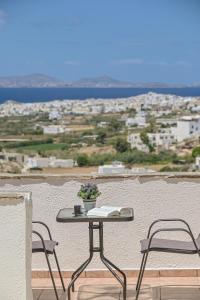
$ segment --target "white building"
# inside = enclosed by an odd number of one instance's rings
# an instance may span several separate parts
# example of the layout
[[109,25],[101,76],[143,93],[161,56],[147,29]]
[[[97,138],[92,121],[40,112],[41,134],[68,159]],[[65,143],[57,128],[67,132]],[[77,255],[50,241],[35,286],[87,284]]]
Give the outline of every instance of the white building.
[[11,153],[4,151],[2,152],[0,152],[0,160],[8,162],[16,162],[22,164],[24,160],[24,155],[19,153],[12,153],[11,151]]
[[199,171],[200,167],[200,156],[197,156],[195,160],[195,166]]
[[68,132],[72,131],[71,130],[71,129],[64,127],[66,126],[56,125],[48,125],[50,126],[45,126],[41,127],[43,128],[43,133],[46,134],[50,134],[54,135],[63,133]]
[[170,146],[176,142],[176,137],[170,132],[160,132],[158,133],[150,133],[148,134],[149,140],[152,145],[156,147],[160,147],[164,149],[169,149]]
[[130,172],[131,173],[135,174],[136,173],[153,173],[157,171],[154,170],[149,168],[143,167],[133,167]]
[[139,127],[145,127],[147,125],[146,121],[146,117],[144,112],[139,112],[136,116],[135,118],[128,118],[126,121],[126,126],[129,127],[136,125]]
[[58,111],[54,110],[52,111],[50,111],[49,116],[49,120],[57,120],[61,119],[61,115]]
[[145,152],[149,152],[149,150],[147,146],[143,143],[140,137],[140,134],[138,133],[131,133],[133,134],[129,134],[127,138],[127,141],[131,144],[131,148],[133,149],[135,148],[141,151]]
[[48,158],[37,156],[33,157],[26,157],[24,165],[25,169],[26,170],[34,168],[46,168],[50,167],[55,168],[70,168],[74,167],[74,163],[75,164],[73,159],[56,159],[56,157],[50,157]]
[[28,157],[25,159],[25,163],[24,165],[26,169],[39,168],[47,168],[49,166],[50,160],[50,159],[45,157],[41,157],[37,156],[39,157]]
[[99,166],[98,170],[98,174],[104,175],[115,174],[124,174],[125,172],[125,166],[120,162],[113,162],[113,164],[109,165],[107,165]]
[[[148,136],[150,144],[155,147],[159,147],[165,149],[169,149],[170,146],[176,142],[176,138],[170,131],[168,132],[149,133],[148,132]],[[128,137],[127,141],[131,144],[131,148],[135,148],[139,150],[144,152],[148,152],[149,150],[149,149],[142,141],[139,133],[131,133],[133,134],[129,134]]]
[[56,159],[55,157],[51,157],[50,159],[50,163],[49,165],[50,167],[59,168],[73,168],[75,163],[74,164],[74,160],[72,159]]
[[200,116],[185,116],[178,120],[177,123],[177,127],[173,128],[172,129],[173,134],[176,135],[178,141],[180,142],[186,139],[193,137],[199,137],[200,135]]
[[97,127],[102,128],[106,128],[109,124],[109,122],[103,121],[99,122],[97,125]]

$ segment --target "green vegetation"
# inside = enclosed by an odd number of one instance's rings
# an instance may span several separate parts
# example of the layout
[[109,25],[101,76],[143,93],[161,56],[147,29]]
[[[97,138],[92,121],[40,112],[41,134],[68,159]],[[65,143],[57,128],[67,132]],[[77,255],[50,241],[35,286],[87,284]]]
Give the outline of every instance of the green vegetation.
[[19,152],[20,151],[24,150],[25,151],[29,150],[33,151],[32,150],[37,152],[40,151],[57,150],[65,150],[67,149],[67,145],[63,143],[54,144],[46,143],[47,144],[43,143],[45,144],[39,144],[26,146],[22,147],[18,147]]
[[34,147],[42,145],[46,145],[53,144],[53,139],[51,138],[47,138],[49,139],[41,140],[33,140],[27,141],[13,142],[9,142],[4,144],[4,148],[10,149],[14,148],[16,148],[14,149],[19,148]]
[[195,158],[198,156],[200,156],[200,146],[196,147],[195,147],[192,152],[192,157]]
[[114,148],[115,148],[117,152],[122,153],[126,152],[130,149],[130,145],[126,140],[126,139],[121,138],[117,138],[116,142],[114,146]]
[[98,189],[97,185],[89,183],[88,184],[82,185],[81,186],[81,187],[77,195],[81,198],[84,200],[82,201],[93,201],[97,199],[97,197],[101,195],[101,193]]
[[8,117],[4,117],[0,118],[0,121],[1,135],[10,135],[14,136],[35,135],[42,135],[42,130],[41,128],[37,128],[36,129],[35,124],[39,122],[43,122],[43,123],[47,122],[47,114],[41,114],[37,115],[26,116]]
[[161,151],[159,154],[151,153],[148,154],[137,150],[131,150],[121,153],[119,152],[115,154],[108,153],[102,154],[95,154],[91,156],[84,154],[79,155],[74,158],[78,161],[77,162],[78,166],[82,167],[83,166],[97,166],[102,165],[107,163],[111,163],[114,161],[120,161],[126,164],[126,165],[137,164],[164,164],[169,163],[176,159],[177,158],[176,154],[173,153],[169,151]]
[[115,132],[115,133],[119,131],[121,128],[122,130],[122,122],[118,121],[118,118],[111,118],[110,123],[109,121],[109,125],[108,127],[111,132]]
[[98,135],[96,139],[96,142],[100,144],[105,144],[105,142],[107,135],[105,130],[102,130],[98,132]]
[[186,166],[176,166],[170,167],[172,166],[166,166],[160,169],[160,172],[186,172],[188,171],[190,167],[189,165],[184,165]]
[[[11,152],[18,152],[30,155],[38,154],[45,157],[54,156],[58,158],[72,158],[76,160],[79,167],[85,167],[98,166],[111,163],[114,161],[122,161],[126,166],[130,167],[135,164],[144,165],[154,165],[162,164],[164,167],[160,170],[164,172],[171,171],[187,171],[193,162],[196,156],[200,155],[200,146],[194,148],[191,154],[182,157],[177,155],[175,151],[164,151],[156,152],[148,137],[148,133],[153,133],[158,131],[162,127],[168,127],[168,125],[157,124],[155,117],[151,116],[151,112],[148,110],[148,118],[149,126],[144,129],[136,128],[127,129],[121,113],[109,114],[105,114],[94,116],[90,115],[86,116],[81,115],[77,116],[73,115],[65,116],[62,121],[62,124],[70,124],[72,131],[65,133],[54,135],[44,135],[41,129],[43,125],[61,124],[60,121],[49,121],[48,114],[41,114],[29,116],[4,117],[0,119],[1,137],[8,142],[0,142],[0,151],[5,150]],[[130,145],[127,141],[127,134],[132,132],[139,133],[142,141],[149,149],[149,154],[135,149],[131,149]],[[134,117],[136,113],[135,109],[131,109],[126,112],[126,117]],[[16,141],[9,142],[9,139],[16,139]],[[101,125],[104,127],[98,126],[102,122],[107,122]],[[25,141],[17,141],[22,138]]]
[[89,164],[89,159],[88,155],[85,154],[81,154],[76,157],[76,158],[78,166],[81,167],[88,166]]
[[141,141],[147,146],[150,152],[153,152],[154,150],[154,148],[152,144],[150,143],[149,138],[146,131],[142,131],[140,134]]

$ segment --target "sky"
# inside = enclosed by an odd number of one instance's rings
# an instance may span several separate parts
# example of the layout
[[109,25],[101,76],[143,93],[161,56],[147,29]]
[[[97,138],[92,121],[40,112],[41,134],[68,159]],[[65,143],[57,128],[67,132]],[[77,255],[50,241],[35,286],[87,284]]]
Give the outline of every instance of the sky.
[[134,82],[198,83],[200,82],[200,0],[59,0],[0,0],[0,76],[23,75],[35,73],[41,73],[61,79],[71,81],[86,78],[102,76],[110,76],[117,79]]

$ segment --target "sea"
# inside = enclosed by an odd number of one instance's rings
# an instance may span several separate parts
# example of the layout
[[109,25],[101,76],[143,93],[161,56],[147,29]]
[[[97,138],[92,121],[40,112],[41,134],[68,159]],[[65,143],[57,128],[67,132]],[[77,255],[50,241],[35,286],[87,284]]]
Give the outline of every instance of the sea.
[[97,99],[99,98],[104,99],[122,98],[134,96],[150,92],[166,94],[172,94],[180,96],[189,96],[193,97],[198,96],[200,97],[200,88],[194,88],[189,88],[0,88],[0,104],[1,104],[9,100],[13,100],[19,102],[27,103],[40,102],[45,102],[55,100],[62,100],[66,99],[73,100],[75,99],[82,100],[90,98]]

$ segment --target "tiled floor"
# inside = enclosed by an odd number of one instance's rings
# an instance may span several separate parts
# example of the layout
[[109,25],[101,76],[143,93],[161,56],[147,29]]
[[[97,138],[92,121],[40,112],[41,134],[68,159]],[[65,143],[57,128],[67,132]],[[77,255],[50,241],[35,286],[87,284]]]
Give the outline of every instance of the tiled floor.
[[[194,277],[196,278],[190,277],[189,278],[183,277],[176,278],[170,277],[165,277],[161,278],[144,278],[143,284],[141,292],[140,300],[200,300],[200,278]],[[122,292],[119,286],[113,278],[80,278],[76,285],[76,289],[75,293],[72,293],[72,300],[122,300]],[[55,300],[55,296],[51,283],[50,279],[41,279],[33,279],[33,288],[34,300]],[[136,278],[128,278],[128,287],[127,300],[133,300],[135,293],[135,288]],[[67,295],[65,294],[59,289],[60,300],[67,300]],[[60,288],[60,284],[58,279],[56,279],[56,282]],[[65,279],[66,286],[69,282],[69,280]]]

